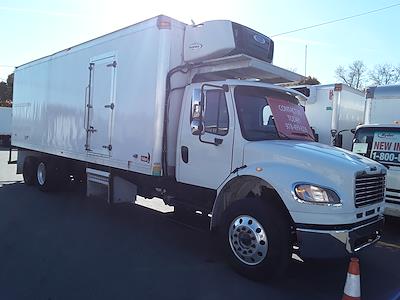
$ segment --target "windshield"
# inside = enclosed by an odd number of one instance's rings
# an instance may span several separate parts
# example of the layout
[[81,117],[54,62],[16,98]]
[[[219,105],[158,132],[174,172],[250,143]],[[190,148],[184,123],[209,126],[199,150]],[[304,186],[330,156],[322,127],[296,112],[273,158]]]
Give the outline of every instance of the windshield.
[[297,99],[293,96],[289,94],[261,87],[247,86],[237,86],[235,89],[235,101],[239,119],[242,134],[244,138],[250,141],[282,139],[315,140],[312,131],[305,116],[304,109],[298,103]]
[[352,151],[354,152],[373,159],[387,166],[400,166],[400,128],[392,128],[389,127],[385,128],[361,128],[356,131]]

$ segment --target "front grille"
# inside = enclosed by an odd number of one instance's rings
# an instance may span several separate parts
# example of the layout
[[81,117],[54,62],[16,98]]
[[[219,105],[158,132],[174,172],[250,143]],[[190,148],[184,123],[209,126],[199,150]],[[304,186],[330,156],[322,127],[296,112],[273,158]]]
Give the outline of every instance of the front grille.
[[377,174],[379,175],[365,175],[356,177],[355,190],[355,207],[361,207],[372,204],[384,201],[385,187],[385,175]]
[[400,190],[391,188],[387,188],[386,191],[386,195],[385,200],[387,203],[398,204],[400,205]]

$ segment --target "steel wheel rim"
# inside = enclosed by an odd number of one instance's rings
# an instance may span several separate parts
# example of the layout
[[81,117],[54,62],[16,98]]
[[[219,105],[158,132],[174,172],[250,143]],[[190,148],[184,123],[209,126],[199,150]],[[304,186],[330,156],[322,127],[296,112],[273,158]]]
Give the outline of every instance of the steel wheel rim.
[[237,258],[243,263],[247,265],[256,265],[262,262],[268,254],[268,241],[266,233],[262,225],[253,217],[246,215],[242,215],[235,218],[231,223],[229,229],[229,241],[231,249]]
[[38,182],[40,185],[44,185],[46,180],[46,168],[44,163],[42,162],[38,165],[37,172],[37,178]]

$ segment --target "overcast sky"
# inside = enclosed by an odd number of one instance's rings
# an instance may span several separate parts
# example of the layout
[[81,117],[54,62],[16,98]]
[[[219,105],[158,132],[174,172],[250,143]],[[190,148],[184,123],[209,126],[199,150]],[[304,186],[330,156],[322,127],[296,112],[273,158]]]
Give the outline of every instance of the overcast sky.
[[[271,36],[284,32],[377,9],[399,3],[395,1],[327,0],[280,1],[260,0],[217,0],[187,1],[165,0],[161,1],[151,0],[146,1],[108,0],[35,0],[1,0],[0,5],[0,18],[2,26],[0,50],[0,79],[4,79],[13,71],[13,67],[52,53],[126,26],[160,14],[165,14],[187,23],[192,19],[197,23],[214,19],[229,19],[257,30],[264,34]],[[400,5],[367,15],[292,33],[273,37],[275,44],[274,64],[293,70],[304,75],[305,69],[305,48],[307,44],[307,75],[315,76],[323,83],[332,83],[337,81],[334,75],[335,68],[339,65],[347,65],[357,59],[363,60],[368,67],[384,63],[400,64],[400,42],[398,36],[400,29]]]

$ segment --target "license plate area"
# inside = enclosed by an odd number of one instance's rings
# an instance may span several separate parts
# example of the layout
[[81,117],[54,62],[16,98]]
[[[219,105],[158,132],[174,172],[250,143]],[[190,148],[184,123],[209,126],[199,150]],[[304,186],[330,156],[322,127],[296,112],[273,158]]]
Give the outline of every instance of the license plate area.
[[359,228],[354,230],[349,233],[349,240],[351,247],[352,251],[356,252],[369,245],[379,240],[383,228],[384,220],[380,218],[380,220],[365,226]]

